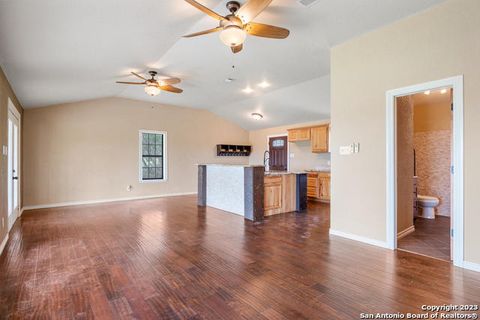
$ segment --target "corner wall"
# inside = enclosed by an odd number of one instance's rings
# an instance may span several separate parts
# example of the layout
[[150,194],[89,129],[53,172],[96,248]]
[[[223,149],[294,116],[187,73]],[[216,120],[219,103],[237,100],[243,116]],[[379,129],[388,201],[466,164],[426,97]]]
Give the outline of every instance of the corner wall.
[[[331,221],[332,229],[349,234],[382,242],[386,242],[386,103],[385,94],[388,90],[464,74],[464,147],[465,243],[465,260],[480,268],[480,235],[478,228],[480,221],[477,183],[480,179],[480,151],[477,146],[480,133],[480,89],[480,65],[477,60],[480,55],[480,43],[478,39],[480,27],[480,0],[450,0],[428,10],[362,36],[333,48],[331,52],[332,107],[332,193],[342,196],[331,199]],[[361,143],[361,153],[351,156],[339,156],[338,147],[357,141]]]
[[[23,165],[24,171],[24,207],[32,207],[77,202],[99,201],[114,199],[189,193],[197,192],[197,163],[248,163],[248,157],[216,157],[216,144],[222,143],[233,144],[248,144],[248,132],[238,126],[204,110],[168,106],[120,98],[107,98],[96,100],[25,110],[23,131],[24,149]],[[138,166],[139,150],[139,129],[167,131],[167,158],[168,181],[155,183],[140,183]],[[133,186],[132,192],[127,191],[128,184]]]

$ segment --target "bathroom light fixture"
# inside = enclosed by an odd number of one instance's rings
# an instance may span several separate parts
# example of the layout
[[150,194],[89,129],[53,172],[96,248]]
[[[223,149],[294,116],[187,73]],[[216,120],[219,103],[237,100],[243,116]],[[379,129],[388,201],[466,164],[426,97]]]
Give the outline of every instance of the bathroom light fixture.
[[447,93],[447,89],[445,88],[441,90],[440,93],[443,94]]
[[258,86],[264,89],[270,87],[270,83],[266,82],[268,81],[264,81],[260,83],[259,82]]
[[160,94],[161,90],[155,83],[155,85],[151,84],[153,85],[148,84],[145,88],[145,92],[150,96],[156,96]]
[[249,94],[253,92],[254,90],[250,87],[249,86],[242,90],[243,92]]
[[259,120],[263,119],[263,115],[259,113],[252,113],[251,116],[254,120]]
[[429,90],[428,90],[423,93],[426,95],[430,95],[431,91]]

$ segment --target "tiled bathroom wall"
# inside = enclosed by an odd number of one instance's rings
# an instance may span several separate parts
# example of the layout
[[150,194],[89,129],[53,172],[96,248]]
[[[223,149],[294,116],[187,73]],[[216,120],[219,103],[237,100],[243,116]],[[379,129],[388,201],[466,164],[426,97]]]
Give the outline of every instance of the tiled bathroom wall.
[[451,130],[437,130],[433,131],[428,131],[416,132],[414,135],[414,147],[416,151],[417,172],[418,180],[418,191],[420,195],[434,196],[440,199],[440,203],[436,210],[438,215],[450,216],[451,196],[450,184],[451,144]]

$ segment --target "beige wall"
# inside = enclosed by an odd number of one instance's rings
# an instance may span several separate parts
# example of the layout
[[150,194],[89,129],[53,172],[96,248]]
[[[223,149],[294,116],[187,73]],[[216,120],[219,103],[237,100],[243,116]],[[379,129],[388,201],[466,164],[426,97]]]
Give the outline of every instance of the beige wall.
[[[196,163],[212,162],[247,163],[249,159],[240,157],[216,157],[216,143],[248,144],[248,132],[233,124],[207,111],[167,106],[119,98],[104,99],[33,109],[27,109],[24,113],[24,205],[28,206],[131,197],[196,192],[197,188],[197,170]],[[138,170],[139,129],[167,131],[168,181],[157,183],[139,183]],[[133,185],[133,191],[127,192],[127,185]]]
[[[294,155],[294,158],[290,158],[290,171],[302,171],[308,169],[313,169],[317,167],[324,167],[329,166],[330,157],[329,153],[320,154],[312,153],[311,150],[311,143],[308,141],[303,142],[289,143],[289,153]],[[250,164],[258,165],[259,164],[263,165],[263,161],[264,151],[269,149],[268,144],[268,136],[287,134],[287,130],[291,128],[322,124],[330,122],[328,121],[321,122],[313,122],[296,124],[265,129],[250,131],[249,135],[252,148],[252,153],[250,157]]]
[[[480,55],[479,31],[480,27],[480,0],[450,0],[421,13],[359,37],[332,49],[331,54],[332,110],[332,159],[332,192],[342,196],[331,199],[331,224],[333,229],[381,241],[386,241],[386,148],[385,143],[386,111],[385,94],[387,90],[464,74],[464,108],[465,126],[464,131],[465,207],[465,261],[480,264],[480,233],[477,228],[480,224],[480,205],[477,185],[480,178],[480,151],[477,146],[480,133],[480,89],[480,65],[477,60]],[[356,141],[361,142],[361,153],[351,156],[339,156],[338,151],[339,146]]]
[[[0,142],[1,140],[0,153],[3,145],[8,145],[8,100],[10,99],[21,114],[23,110],[5,76],[2,69],[0,67]],[[1,244],[7,234],[8,226],[8,220],[7,222],[8,214],[7,208],[8,200],[7,202],[8,190],[8,161],[7,157],[2,154],[2,159],[0,163],[1,178],[0,179],[0,197],[1,201],[0,208],[0,242]],[[1,222],[3,218],[3,227]]]
[[397,118],[397,207],[397,233],[402,232],[409,228],[413,225],[413,190],[414,162],[413,158],[414,154],[413,149],[413,99],[409,96],[397,98],[396,106]]
[[414,113],[414,131],[417,132],[446,130],[451,130],[452,113],[451,110],[451,94],[445,94],[443,95],[437,92],[433,92],[430,96],[427,96],[422,93],[412,95],[415,108]]

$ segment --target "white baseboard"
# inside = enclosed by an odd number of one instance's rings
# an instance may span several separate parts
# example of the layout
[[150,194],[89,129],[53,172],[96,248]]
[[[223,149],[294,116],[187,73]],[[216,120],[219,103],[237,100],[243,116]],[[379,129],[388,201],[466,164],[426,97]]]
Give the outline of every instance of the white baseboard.
[[2,254],[5,247],[9,238],[9,235],[8,232],[0,245],[0,255]]
[[381,241],[369,238],[348,233],[332,229],[329,229],[329,234],[341,237],[360,242],[384,248],[388,248],[387,242],[383,241]]
[[480,264],[470,262],[466,261],[464,261],[463,264],[463,268],[466,269],[478,272],[480,272]]
[[415,230],[415,226],[413,225],[404,230],[398,233],[397,234],[397,240],[402,238],[414,232]]
[[80,201],[64,202],[60,203],[46,204],[26,206],[21,209],[21,212],[28,210],[41,209],[63,207],[74,206],[94,204],[108,203],[115,202],[137,200],[141,200],[159,198],[168,197],[190,195],[194,195],[198,192],[188,192],[184,193],[176,193],[157,195],[143,196],[131,197],[108,199]]

